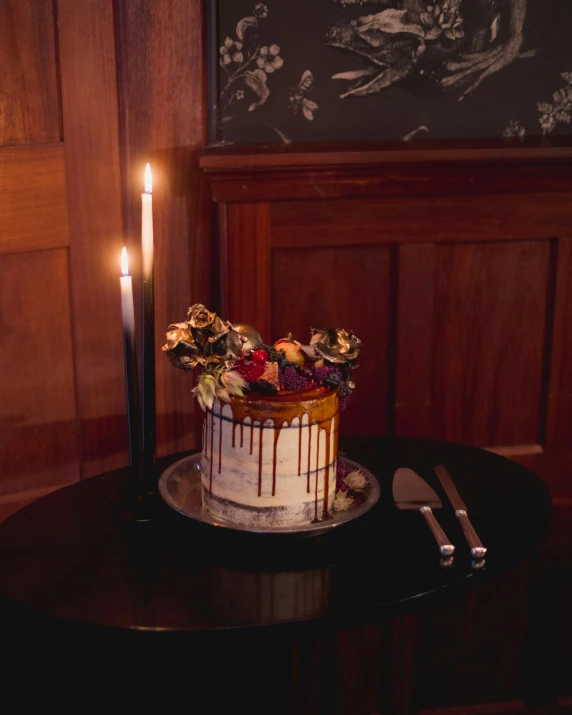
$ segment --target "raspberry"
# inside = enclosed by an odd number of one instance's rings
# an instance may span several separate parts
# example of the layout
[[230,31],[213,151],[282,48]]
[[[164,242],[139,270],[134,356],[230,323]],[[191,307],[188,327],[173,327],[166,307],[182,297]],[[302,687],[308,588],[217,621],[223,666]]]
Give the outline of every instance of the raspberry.
[[261,377],[264,372],[264,365],[255,363],[238,360],[235,364],[233,368],[238,373],[249,383],[254,383]]
[[265,350],[259,349],[252,353],[251,357],[253,362],[263,365],[267,362],[269,357],[268,353]]

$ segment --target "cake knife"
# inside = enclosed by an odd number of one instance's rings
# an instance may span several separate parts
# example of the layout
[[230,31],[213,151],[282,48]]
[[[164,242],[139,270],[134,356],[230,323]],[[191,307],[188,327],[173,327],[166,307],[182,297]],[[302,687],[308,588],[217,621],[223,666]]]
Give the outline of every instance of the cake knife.
[[461,525],[466,539],[471,551],[471,555],[477,558],[483,558],[487,552],[487,548],[484,547],[470,521],[467,512],[467,508],[447,471],[442,464],[433,468],[438,477],[452,505],[455,510],[455,514]]
[[421,513],[429,527],[439,547],[440,555],[448,557],[454,553],[455,547],[449,540],[433,514],[432,509],[438,509],[442,507],[442,503],[435,491],[431,488],[429,484],[414,471],[407,468],[399,468],[395,471],[393,483],[393,495],[395,503],[400,509],[417,510]]

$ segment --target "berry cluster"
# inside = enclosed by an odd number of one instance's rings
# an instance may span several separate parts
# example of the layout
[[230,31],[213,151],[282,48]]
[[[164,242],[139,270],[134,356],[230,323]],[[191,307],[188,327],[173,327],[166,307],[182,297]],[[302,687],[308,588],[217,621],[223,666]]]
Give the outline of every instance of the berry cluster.
[[280,386],[281,390],[286,390],[294,392],[303,392],[314,387],[314,382],[298,372],[294,366],[289,365],[283,368],[281,366],[279,372]]
[[264,364],[252,361],[248,362],[241,358],[234,365],[233,369],[241,375],[247,383],[256,383],[259,378],[261,377],[264,372]]

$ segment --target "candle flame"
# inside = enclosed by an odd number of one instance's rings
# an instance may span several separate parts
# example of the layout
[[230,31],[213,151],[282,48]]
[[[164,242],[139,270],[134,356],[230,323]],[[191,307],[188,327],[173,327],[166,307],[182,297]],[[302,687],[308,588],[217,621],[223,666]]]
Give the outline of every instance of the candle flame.
[[151,168],[149,163],[146,164],[144,179],[145,193],[152,194],[152,175]]
[[121,272],[123,276],[128,276],[129,274],[128,260],[128,256],[126,247],[123,247],[121,254]]

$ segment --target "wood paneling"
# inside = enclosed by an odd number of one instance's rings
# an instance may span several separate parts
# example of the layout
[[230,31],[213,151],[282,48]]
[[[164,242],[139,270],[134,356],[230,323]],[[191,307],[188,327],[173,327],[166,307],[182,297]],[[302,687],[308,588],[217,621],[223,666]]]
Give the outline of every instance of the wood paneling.
[[433,339],[434,317],[433,301],[434,297],[435,255],[436,248],[432,243],[400,245],[398,255],[398,281],[395,305],[396,316],[395,355],[394,430],[396,435],[425,436],[432,433],[432,382],[434,357],[431,348]]
[[439,246],[436,250],[434,315],[439,317],[435,322],[431,349],[434,365],[433,398],[433,435],[440,438],[482,445],[524,444],[538,442],[542,425],[543,365],[548,288],[553,277],[550,273],[550,241],[528,241],[517,243],[475,244],[458,246],[450,245]]
[[357,336],[367,342],[367,349],[362,351],[356,376],[357,383],[367,386],[364,390],[356,390],[343,416],[342,426],[344,433],[381,433],[386,431],[389,376],[389,339],[391,251],[387,248],[360,248],[359,250],[347,249],[314,249],[291,251],[274,251],[272,257],[271,305],[272,309],[272,338],[276,339],[290,332],[301,341],[309,338],[309,327],[339,326],[354,330]]
[[572,322],[572,241],[570,229],[562,231],[562,238],[558,241],[555,258],[556,265],[554,291],[554,318],[552,327],[550,371],[548,377],[546,447],[555,451],[572,451],[572,332],[571,328]]
[[483,242],[505,240],[519,240],[555,237],[549,227],[554,225],[565,226],[572,220],[572,204],[560,194],[531,194],[524,199],[519,195],[490,195],[447,197],[420,197],[405,199],[386,198],[377,200],[365,199],[283,202],[271,203],[271,213],[273,226],[272,245],[277,248],[291,248],[301,246],[318,246],[377,245],[381,243],[424,242]]
[[[70,243],[73,330],[82,476],[89,476],[124,465],[127,461],[126,420],[116,418],[125,414],[124,372],[121,333],[119,278],[119,255],[124,241],[121,211],[121,195],[114,20],[112,0],[58,0],[58,20]],[[115,453],[108,453],[109,445],[119,443],[122,447]]]
[[64,149],[63,144],[50,144],[0,148],[0,222],[2,229],[0,236],[0,254],[6,253],[63,247],[69,245],[65,178]]
[[79,470],[70,320],[70,299],[68,285],[68,253],[66,249],[52,250],[0,256],[0,370],[2,389],[0,404],[0,495],[70,483],[79,479]]
[[126,195],[126,223],[129,242],[136,259],[140,236],[140,198],[145,163],[149,161],[153,169],[155,253],[157,424],[158,452],[164,454],[194,448],[197,444],[195,434],[195,404],[190,394],[194,378],[172,367],[160,350],[168,324],[182,320],[189,305],[195,301],[214,306],[219,271],[210,231],[213,208],[204,176],[198,167],[198,151],[206,141],[206,73],[203,69],[206,56],[203,40],[202,1],[172,0],[166,3],[149,0],[117,0],[116,7],[122,136],[124,152],[123,179]]
[[[339,320],[339,305],[351,305],[348,318],[368,312],[379,297],[380,284],[387,312],[382,321],[389,350],[383,358],[384,394],[371,390],[359,397],[360,385],[378,384],[360,370],[354,398],[363,415],[371,410],[388,411],[381,430],[459,440],[516,454],[567,447],[572,426],[572,345],[567,327],[572,318],[570,223],[572,219],[572,151],[570,147],[516,148],[446,148],[427,145],[427,149],[376,147],[227,147],[207,150],[201,161],[220,209],[223,246],[222,269],[229,287],[224,305],[230,310],[251,302],[251,314],[264,322],[267,310],[283,331],[297,324],[303,329],[316,305],[312,285],[325,283],[322,256],[333,262],[347,257],[356,275],[325,291],[332,303],[333,324]],[[260,306],[253,287],[269,280],[246,259],[246,273],[239,269],[252,241],[258,211],[270,213],[270,254],[273,260],[271,305]],[[365,274],[359,256],[382,249],[393,255],[389,281]],[[367,359],[373,332],[364,330],[363,361]],[[298,287],[287,294],[284,289],[290,283]],[[376,314],[357,320],[372,323]]]
[[225,237],[222,248],[222,284],[224,315],[231,321],[253,325],[258,329],[265,340],[271,340],[271,333],[275,326],[271,319],[270,289],[275,290],[274,282],[271,278],[270,249],[270,225],[269,206],[263,203],[230,205],[221,220],[225,227]]
[[55,15],[53,0],[0,0],[0,111],[0,146],[53,142],[59,141],[61,137],[56,64],[56,50],[54,32]]

